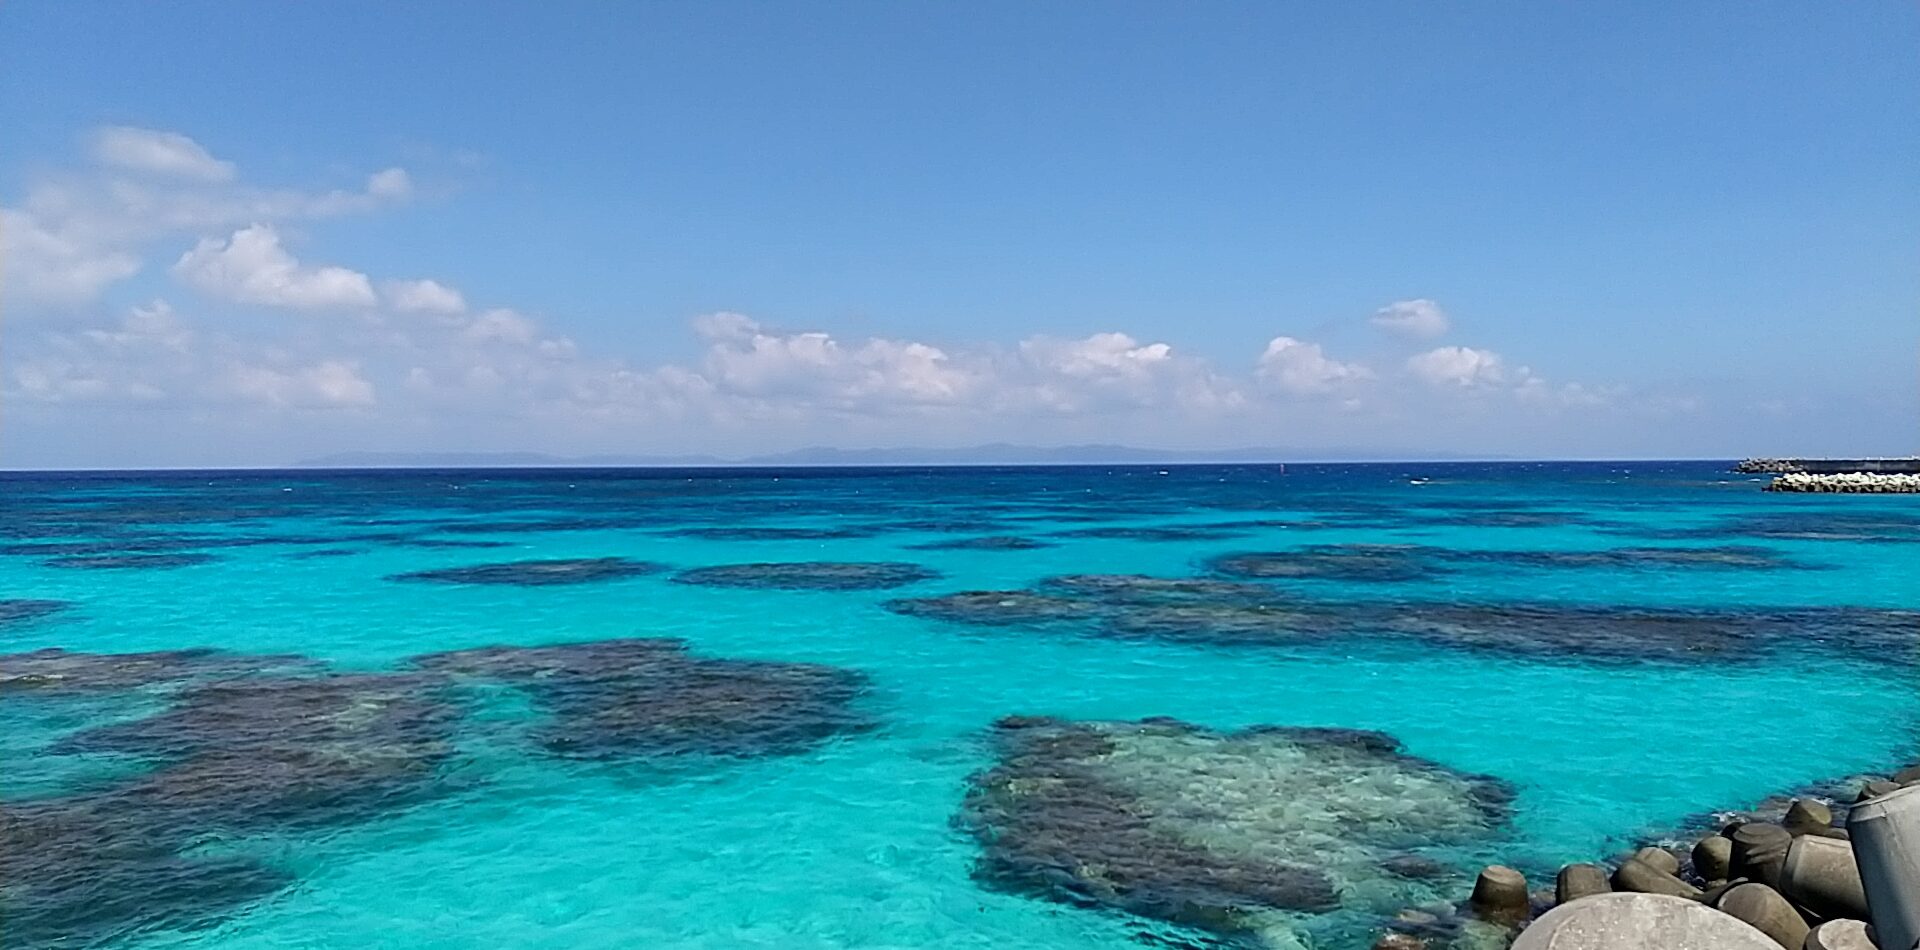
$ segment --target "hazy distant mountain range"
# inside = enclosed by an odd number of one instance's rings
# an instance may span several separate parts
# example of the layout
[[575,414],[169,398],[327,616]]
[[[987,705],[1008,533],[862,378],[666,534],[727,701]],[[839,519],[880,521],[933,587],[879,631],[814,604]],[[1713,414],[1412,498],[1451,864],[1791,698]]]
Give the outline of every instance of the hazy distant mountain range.
[[1482,459],[1499,457],[1349,450],[1294,450],[1274,448],[1251,448],[1208,450],[1171,450],[1112,445],[1087,445],[1044,447],[999,443],[959,448],[888,448],[846,449],[819,447],[733,458],[704,455],[655,456],[641,455],[601,455],[568,457],[529,452],[464,453],[346,452],[297,461],[295,467],[366,468],[407,467],[435,468],[753,466],[761,467],[812,466],[965,465],[1229,463],[1332,461],[1453,460]]

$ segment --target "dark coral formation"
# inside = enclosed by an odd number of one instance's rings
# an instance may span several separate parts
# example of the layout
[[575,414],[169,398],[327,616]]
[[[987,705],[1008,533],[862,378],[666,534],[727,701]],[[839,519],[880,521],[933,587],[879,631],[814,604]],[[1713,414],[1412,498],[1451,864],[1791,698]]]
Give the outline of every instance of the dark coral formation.
[[1607,529],[1612,533],[1653,539],[1678,540],[1740,538],[1764,540],[1841,542],[1846,543],[1920,543],[1920,517],[1893,511],[1840,511],[1823,509],[1778,511],[1726,517],[1707,525],[1684,527],[1623,526]]
[[[1306,916],[1344,910],[1381,913],[1464,877],[1446,851],[1490,837],[1505,820],[1511,789],[1490,777],[1461,774],[1403,752],[1397,741],[1383,734],[1349,730],[1258,727],[1236,732],[1217,732],[1177,721],[1087,722],[1015,717],[997,723],[998,763],[972,780],[957,821],[982,847],[975,875],[989,887],[1080,906],[1111,909],[1228,937],[1289,934]],[[1418,879],[1402,872],[1417,860],[1423,867]]]
[[1348,544],[1344,545],[1313,545],[1287,551],[1230,554],[1211,560],[1208,567],[1215,572],[1230,577],[1269,580],[1318,579],[1375,582],[1401,582],[1419,580],[1447,570],[1433,549],[1411,545]]
[[1305,579],[1397,583],[1444,575],[1463,568],[1490,566],[1544,570],[1567,569],[1658,570],[1677,569],[1766,570],[1804,566],[1774,550],[1755,546],[1671,547],[1630,547],[1589,550],[1514,550],[1458,549],[1418,545],[1328,544],[1281,551],[1237,553],[1217,557],[1208,563],[1212,572],[1231,577],[1264,580],[1298,580]]
[[1183,542],[1221,540],[1243,537],[1248,533],[1237,526],[1222,524],[1203,525],[1101,526],[1055,532],[1056,536],[1163,542]]
[[1069,596],[1087,598],[1110,604],[1162,604],[1201,601],[1259,603],[1276,602],[1283,596],[1268,586],[1200,577],[1168,578],[1134,574],[1079,574],[1051,577],[1037,584],[1037,590]]
[[294,880],[289,872],[244,856],[221,857],[183,854],[186,844],[178,831],[153,828],[110,813],[102,802],[63,798],[0,806],[0,895],[7,945],[21,948],[100,946],[134,932],[202,927],[288,886]]
[[1804,566],[1775,550],[1758,546],[1724,545],[1709,547],[1632,547],[1591,550],[1492,551],[1476,550],[1449,551],[1437,556],[1456,563],[1490,563],[1511,566],[1545,568],[1595,568],[1624,570],[1684,568],[1742,570],[1766,570]]
[[130,569],[168,569],[202,565],[216,560],[215,556],[202,552],[176,552],[172,553],[139,553],[74,555],[49,558],[43,562],[50,566],[67,568],[113,570]]
[[994,535],[951,539],[908,545],[913,550],[970,550],[1015,551],[1041,549],[1055,546],[1050,542],[1016,535]]
[[532,587],[591,583],[624,579],[656,573],[665,569],[662,564],[619,557],[527,560],[418,571],[389,576],[389,580],[408,582],[429,582],[455,584],[526,586]]
[[535,737],[552,754],[586,758],[697,755],[747,757],[798,752],[838,735],[870,728],[872,723],[854,704],[867,685],[860,673],[814,664],[705,658],[689,654],[683,641],[670,639],[621,639],[535,647],[494,646],[425,655],[413,661],[420,668],[463,678],[501,682],[527,690],[549,716]]
[[691,537],[711,540],[742,541],[827,540],[853,539],[870,537],[877,533],[873,528],[853,526],[827,528],[767,526],[703,526],[669,530],[660,533],[675,537]]
[[120,654],[97,654],[49,648],[27,652],[0,655],[0,693],[12,691],[75,692],[115,691],[261,673],[266,671],[311,668],[313,662],[299,656],[239,654],[205,648]]
[[[0,809],[0,897],[5,899],[9,941],[21,945],[93,945],[138,929],[197,926],[291,882],[284,870],[246,856],[208,856],[203,847],[215,838],[366,819],[420,800],[438,790],[441,763],[450,755],[455,708],[437,696],[438,677],[366,674],[221,680],[190,686],[168,710],[148,718],[86,730],[61,741],[55,752],[122,753],[156,761],[155,768],[98,788]],[[128,686],[152,678],[156,653],[113,664],[112,669],[147,672],[122,678]]]
[[704,567],[683,571],[673,577],[673,582],[705,586],[752,589],[841,591],[889,589],[938,578],[939,572],[917,564],[902,562],[764,562]]
[[16,599],[0,599],[0,627],[37,620],[69,609],[72,605],[64,601],[37,599],[14,598]]
[[1863,608],[1751,608],[1685,609],[1542,602],[1403,601],[1337,600],[1298,595],[1266,585],[1212,578],[1167,578],[1136,575],[1071,575],[1044,580],[1026,590],[972,591],[888,601],[886,609],[905,615],[978,626],[1048,628],[1108,638],[1142,638],[1222,645],[1282,646],[1348,640],[1386,644],[1401,641],[1545,659],[1682,662],[1704,659],[1749,661],[1783,647],[1822,649],[1880,662],[1903,662],[1920,642],[1920,612]]
[[1098,605],[1080,599],[1019,590],[976,590],[918,598],[904,598],[886,602],[887,609],[904,615],[984,626],[1029,626],[1053,623],[1086,621],[1102,614]]
[[449,756],[457,709],[439,692],[444,682],[426,675],[355,674],[308,677],[275,677],[216,681],[187,689],[172,708],[149,718],[90,729],[63,740],[56,752],[111,752],[169,759],[162,767],[101,795],[115,810],[168,815],[173,822],[200,828],[246,830],[252,826],[335,821],[390,809],[429,790],[439,764]]

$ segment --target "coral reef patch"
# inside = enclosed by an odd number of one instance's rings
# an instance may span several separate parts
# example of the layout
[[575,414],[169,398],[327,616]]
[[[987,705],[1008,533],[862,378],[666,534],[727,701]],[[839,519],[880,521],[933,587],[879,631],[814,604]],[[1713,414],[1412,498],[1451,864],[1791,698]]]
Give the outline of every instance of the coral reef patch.
[[1220,732],[1169,719],[1120,722],[1011,717],[996,724],[997,762],[972,779],[956,822],[980,844],[976,878],[997,890],[1164,921],[1208,935],[1271,938],[1311,927],[1314,914],[1383,914],[1466,878],[1449,849],[1487,842],[1505,822],[1512,791],[1497,779],[1457,772],[1408,754],[1385,734],[1351,730],[1269,727]]
[[470,681],[493,681],[526,690],[548,717],[535,731],[535,740],[551,754],[585,758],[703,755],[749,757],[799,752],[835,736],[872,728],[873,722],[854,706],[867,684],[858,672],[813,664],[709,658],[691,655],[681,640],[636,638],[529,647],[493,646],[424,655],[411,661],[419,668]]
[[620,557],[568,559],[539,559],[427,570],[393,575],[387,579],[404,582],[427,582],[453,584],[526,586],[531,587],[579,584],[619,580],[656,573],[665,569],[663,564]]
[[819,562],[766,562],[710,566],[682,571],[671,579],[677,583],[716,587],[749,589],[843,591],[889,589],[938,578],[941,573],[921,565],[904,562]]

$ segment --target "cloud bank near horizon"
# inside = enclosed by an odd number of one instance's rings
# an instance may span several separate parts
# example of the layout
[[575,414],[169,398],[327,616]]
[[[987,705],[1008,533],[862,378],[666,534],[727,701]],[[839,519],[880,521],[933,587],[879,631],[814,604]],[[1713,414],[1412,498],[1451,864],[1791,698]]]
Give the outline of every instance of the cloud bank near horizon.
[[[834,444],[1115,441],[1174,445],[1335,444],[1442,437],[1462,448],[1513,451],[1512,435],[1577,423],[1598,431],[1699,412],[1690,397],[1549,377],[1462,334],[1461,323],[1433,299],[1399,299],[1350,318],[1368,352],[1339,352],[1299,328],[1309,322],[1275,317],[1272,337],[1239,360],[1205,360],[1170,340],[1122,326],[1072,338],[1039,333],[1012,340],[847,336],[723,310],[686,317],[696,356],[673,361],[580,346],[557,318],[513,302],[475,301],[450,276],[386,273],[369,263],[314,260],[302,252],[302,225],[378,214],[418,202],[415,175],[397,166],[367,171],[355,187],[308,189],[251,184],[237,166],[181,132],[116,126],[91,133],[85,163],[33,182],[17,205],[0,209],[0,251],[7,263],[7,298],[15,325],[0,373],[0,395],[30,434],[92,426],[135,442],[155,413],[199,436],[216,461],[283,461],[285,456],[355,448],[522,449],[579,452],[621,447],[702,452]],[[58,464],[60,452],[28,445],[30,462]],[[128,463],[150,462],[130,443]]]

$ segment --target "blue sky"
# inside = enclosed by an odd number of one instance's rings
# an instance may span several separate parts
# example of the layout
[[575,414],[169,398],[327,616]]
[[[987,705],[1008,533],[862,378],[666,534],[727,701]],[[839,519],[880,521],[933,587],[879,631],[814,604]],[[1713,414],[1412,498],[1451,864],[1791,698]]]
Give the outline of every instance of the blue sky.
[[989,441],[1596,457],[1920,450],[1920,10],[1908,3],[1365,4],[977,3],[40,3],[0,5],[0,251],[4,257],[0,466],[270,464],[343,450],[745,454],[812,445],[963,445]]

